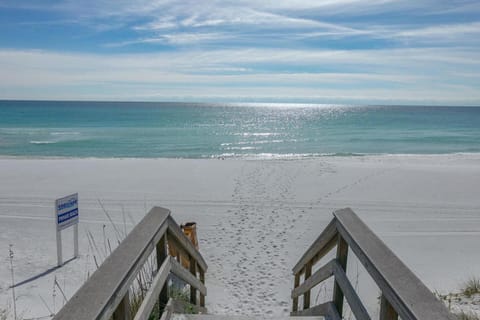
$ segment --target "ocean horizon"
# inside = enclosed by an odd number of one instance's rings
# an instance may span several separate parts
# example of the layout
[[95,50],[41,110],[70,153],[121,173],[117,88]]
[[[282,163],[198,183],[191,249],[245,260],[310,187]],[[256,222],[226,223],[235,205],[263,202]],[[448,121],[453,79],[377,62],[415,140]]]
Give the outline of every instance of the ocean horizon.
[[217,158],[284,159],[329,156],[350,156],[396,154],[435,154],[480,153],[480,107],[418,106],[379,105],[375,106],[289,103],[225,103],[137,102],[53,101],[5,101],[0,101],[0,156],[30,157],[161,158]]

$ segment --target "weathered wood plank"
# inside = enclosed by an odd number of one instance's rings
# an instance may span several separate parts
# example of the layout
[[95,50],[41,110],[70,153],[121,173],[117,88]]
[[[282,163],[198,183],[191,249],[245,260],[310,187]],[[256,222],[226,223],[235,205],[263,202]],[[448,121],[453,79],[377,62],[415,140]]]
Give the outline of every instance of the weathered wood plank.
[[167,303],[165,307],[161,317],[160,316],[160,320],[169,320],[171,317],[173,312],[173,308],[172,303],[173,305],[173,299],[170,298]]
[[162,265],[153,279],[152,284],[144,298],[144,299],[135,316],[133,320],[145,320],[149,319],[149,317],[157,301],[157,297],[158,297],[168,278],[170,271],[171,267],[169,259],[165,259]]
[[109,319],[127,292],[135,277],[144,264],[167,229],[168,225],[167,220],[170,214],[168,209],[157,207],[153,207],[145,217],[130,233],[95,272],[90,278],[74,295],[60,311],[54,317],[55,320],[65,319],[87,320],[98,319]]
[[[303,297],[303,309],[308,309],[310,306],[310,290],[306,290]],[[311,275],[312,271],[312,261],[308,261],[305,267],[305,275],[304,281],[308,280]]]
[[342,265],[337,261],[334,262],[333,268],[336,282],[340,288],[348,303],[354,315],[356,320],[370,320],[370,317],[366,309],[359,298],[350,282],[347,277]]
[[131,318],[130,297],[129,291],[127,291],[127,292],[114,312],[112,318],[114,320],[130,320]]
[[156,246],[157,269],[159,270],[165,260],[168,256],[167,239],[166,234],[164,234],[160,239]]
[[342,320],[342,317],[339,315],[337,310],[336,309],[334,304],[332,303],[333,304],[329,305],[329,313],[326,317],[326,320]]
[[[156,247],[157,261],[157,268],[159,271],[161,267],[167,258],[168,256],[168,248],[167,237],[166,232],[161,238]],[[158,298],[159,306],[159,310],[161,313],[167,304],[169,299],[168,290],[168,283],[165,283],[165,284],[161,290]]]
[[183,250],[185,250],[188,255],[192,256],[202,270],[205,272],[207,271],[207,265],[205,261],[190,240],[187,238],[173,218],[170,216],[168,220],[168,227],[169,225],[168,234],[171,235],[178,242]]
[[447,309],[443,303],[436,299],[430,290],[413,273],[358,217],[351,209],[347,208],[333,212],[337,222],[337,228],[341,235],[347,242],[352,250],[364,266],[392,306],[403,320],[413,319],[432,320],[448,319],[454,320],[455,318]]
[[[202,284],[205,285],[205,274],[200,268],[199,273],[199,279]],[[205,307],[205,296],[204,294],[200,293],[200,307]]]
[[316,286],[318,284],[327,279],[333,275],[333,266],[334,260],[332,260],[323,266],[319,269],[310,277],[299,286],[292,290],[291,298],[294,298],[299,296]]
[[[335,266],[339,265],[344,272],[346,271],[347,260],[348,254],[348,245],[344,239],[340,235],[337,238],[337,246],[336,263],[333,264],[334,270],[335,273]],[[339,285],[337,277],[335,277],[335,280],[333,294],[333,302],[336,307],[336,309],[340,316],[343,316],[343,308],[344,294],[343,290]]]
[[325,247],[329,243],[331,243],[331,239],[335,237],[337,233],[336,227],[336,223],[333,219],[320,235],[309,248],[300,259],[297,263],[292,270],[294,275],[300,272],[308,262],[313,260],[318,254],[321,249]]
[[[189,270],[192,275],[196,278],[197,277],[196,272],[196,267],[197,265],[193,257],[189,256]],[[194,286],[191,285],[190,288],[190,303],[194,305],[197,305],[197,291]]]
[[195,288],[196,289],[200,291],[203,295],[207,295],[207,290],[204,284],[198,279],[194,276],[185,268],[173,258],[171,256],[170,258],[171,268],[171,272],[175,274],[179,278]]
[[304,310],[293,312],[291,312],[290,316],[302,317],[302,316],[306,317],[313,316],[324,316],[329,319],[334,320],[341,320],[341,318],[336,311],[336,309],[333,303],[334,302],[327,302]]
[[[293,296],[292,308],[292,312],[294,312],[298,311],[298,296],[301,294],[299,294],[294,297]],[[294,290],[299,286],[300,282],[300,272],[299,272],[295,274],[294,283]]]
[[396,311],[394,310],[392,306],[388,301],[382,293],[381,297],[380,310],[380,320],[398,320],[398,315]]
[[327,254],[337,245],[338,239],[338,232],[330,241],[326,243],[324,247],[319,250],[312,260],[313,265],[314,265]]
[[170,250],[169,249],[169,254],[175,257],[177,261],[178,262],[183,263],[188,260],[188,252],[183,249],[181,244],[176,238],[171,235],[171,233],[167,232],[168,245]]

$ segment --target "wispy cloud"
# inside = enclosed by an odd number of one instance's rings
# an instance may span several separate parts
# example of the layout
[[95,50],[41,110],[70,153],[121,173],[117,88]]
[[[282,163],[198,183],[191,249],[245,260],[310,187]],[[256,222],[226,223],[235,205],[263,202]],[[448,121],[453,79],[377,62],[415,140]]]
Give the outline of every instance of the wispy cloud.
[[[246,43],[251,44],[258,40],[264,45],[278,45],[279,34],[286,45],[292,45],[289,41],[306,41],[314,43],[315,39],[361,38],[365,41],[379,39],[394,42],[398,45],[413,47],[417,46],[453,43],[466,45],[471,43],[470,37],[478,35],[480,22],[450,23],[426,25],[419,18],[414,23],[407,20],[401,24],[377,24],[369,22],[332,22],[332,15],[336,10],[357,12],[357,15],[406,10],[416,12],[415,15],[420,15],[433,3],[426,0],[406,3],[402,1],[385,0],[368,2],[353,0],[343,0],[341,1],[326,1],[318,3],[309,1],[291,1],[261,4],[243,1],[234,4],[228,1],[221,4],[214,1],[206,5],[197,2],[179,6],[173,5],[150,21],[134,25],[132,29],[145,34],[154,34],[156,38],[169,37],[175,32],[191,35],[199,32],[198,42],[202,41],[202,34],[212,34],[223,35],[218,38],[208,38],[208,43],[219,43],[228,39],[230,45],[236,40],[245,42],[246,34],[249,39]],[[157,41],[163,43],[182,45],[190,41]],[[452,6],[442,5],[446,11]],[[443,4],[435,4],[437,9]]]
[[173,29],[179,26],[179,25],[173,17],[167,16],[169,17],[164,17],[158,18],[154,21],[141,25],[137,25],[132,28],[137,31],[154,30]]
[[[417,45],[454,42],[456,44],[469,41],[468,37],[478,35],[479,21],[456,23],[449,21],[434,24],[424,23],[420,17],[427,15],[447,15],[453,12],[480,13],[480,5],[475,1],[443,1],[425,0],[411,1],[389,0],[332,0],[320,1],[298,0],[283,1],[227,0],[198,1],[192,0],[176,1],[168,0],[87,0],[80,2],[73,0],[55,0],[41,6],[34,0],[15,1],[11,0],[0,1],[0,7],[62,12],[66,18],[53,20],[51,23],[74,21],[78,24],[89,25],[99,32],[107,32],[118,29],[130,29],[138,34],[130,34],[120,41],[116,39],[116,45],[156,44],[183,45],[190,43],[218,43],[220,46],[225,39],[230,46],[236,39],[250,45],[257,41],[264,45],[278,46],[279,38],[284,40],[284,46],[292,46],[291,41],[307,41],[310,45],[319,43],[314,39],[340,39],[345,38],[382,39],[394,42],[398,45],[413,47]],[[366,15],[406,16],[402,24],[397,17],[392,25],[386,20],[379,23],[374,20],[355,19]],[[50,23],[48,21],[39,21],[38,24]],[[217,40],[208,35],[218,35]],[[345,16],[354,17],[349,21]],[[247,35],[250,41],[245,41]]]
[[255,10],[249,8],[233,7],[231,8],[219,8],[215,10],[199,10],[189,15],[175,18],[170,15],[161,16],[152,21],[142,25],[135,26],[134,30],[145,30],[149,31],[154,30],[188,28],[197,29],[199,28],[228,26],[251,27],[260,28],[290,30],[318,28],[336,30],[351,31],[354,29],[335,24],[312,19],[294,17]]
[[[322,50],[313,52],[309,50],[294,50],[278,52],[274,50],[224,50],[199,52],[110,55],[74,54],[38,51],[0,50],[0,66],[4,71],[0,76],[0,96],[7,98],[8,94],[24,92],[23,98],[39,98],[38,93],[41,88],[47,88],[52,98],[60,98],[68,92],[74,99],[83,98],[78,88],[93,86],[103,89],[101,94],[91,94],[90,98],[115,99],[134,96],[138,99],[186,99],[205,98],[251,100],[253,96],[262,99],[295,99],[299,100],[332,99],[340,97],[344,100],[380,101],[396,98],[398,103],[421,103],[444,100],[451,103],[468,104],[480,104],[480,95],[475,84],[480,81],[480,76],[472,75],[472,70],[480,70],[480,57],[474,52],[467,50],[456,50],[440,53],[434,48],[413,50],[370,50],[338,51]],[[297,72],[300,65],[306,65],[313,69],[322,69],[333,66],[337,71]],[[284,70],[276,70],[275,64],[285,66]],[[269,69],[263,62],[268,62],[273,68]]]
[[183,46],[186,45],[190,45],[198,43],[204,43],[221,41],[225,39],[229,38],[229,36],[225,34],[219,33],[174,33],[170,34],[164,34],[154,37],[141,38],[133,40],[118,42],[108,43],[103,46],[110,47],[120,47],[133,45],[138,44],[166,44]]
[[[440,99],[480,103],[480,94],[478,90],[480,69],[479,42],[474,40],[480,37],[480,7],[476,0],[447,1],[425,0],[412,1],[390,0],[328,0],[322,1],[300,0],[275,1],[239,0],[184,1],[156,0],[47,0],[41,4],[36,0],[0,0],[0,10],[28,10],[29,15],[19,14],[0,24],[6,30],[4,40],[0,40],[0,48],[14,48],[0,50],[0,99],[15,94],[20,97],[34,98],[45,92],[55,97],[70,94],[70,98],[81,98],[80,92],[89,92],[96,97],[135,97],[166,99],[173,97],[242,97],[246,99],[250,96],[307,99],[333,98],[378,100],[395,98],[404,101],[436,101]],[[46,50],[28,50],[14,49],[19,42],[18,48],[34,47]],[[82,37],[72,39],[70,30]],[[33,31],[31,38],[25,37],[29,30]],[[11,28],[19,28],[18,36],[14,33]],[[39,28],[25,28],[34,25]],[[45,32],[43,40],[40,32]]]
[[406,30],[397,32],[394,36],[413,39],[427,39],[430,41],[450,41],[455,40],[459,41],[467,39],[469,40],[473,40],[480,36],[480,22],[475,22],[471,23],[453,24],[448,24],[438,25],[415,29]]

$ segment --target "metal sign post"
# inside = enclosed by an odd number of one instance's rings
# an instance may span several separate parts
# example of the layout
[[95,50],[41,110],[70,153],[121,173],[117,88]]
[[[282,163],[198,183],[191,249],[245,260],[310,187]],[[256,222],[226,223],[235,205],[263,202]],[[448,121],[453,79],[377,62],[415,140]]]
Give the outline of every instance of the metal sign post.
[[74,243],[74,258],[78,257],[78,223],[79,219],[78,200],[78,194],[77,193],[58,199],[55,202],[56,235],[57,245],[57,258],[58,266],[61,266],[63,264],[62,253],[62,246],[61,231],[71,226],[75,227],[74,228],[74,233],[73,237]]

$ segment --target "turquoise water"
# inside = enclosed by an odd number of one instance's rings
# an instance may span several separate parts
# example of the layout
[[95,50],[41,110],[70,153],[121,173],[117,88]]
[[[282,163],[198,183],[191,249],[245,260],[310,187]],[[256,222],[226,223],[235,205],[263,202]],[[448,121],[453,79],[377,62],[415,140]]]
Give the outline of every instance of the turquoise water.
[[231,104],[143,103],[133,102],[92,102],[0,101],[0,155],[17,156],[104,157],[127,157],[210,158],[215,157],[284,158],[339,155],[476,153],[480,151],[480,107],[367,106]]

